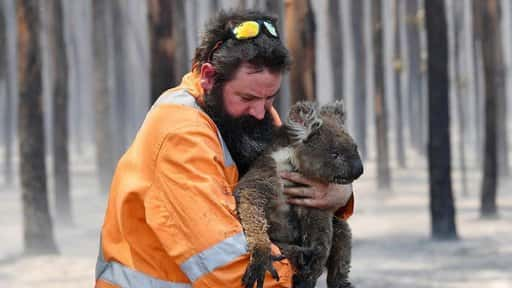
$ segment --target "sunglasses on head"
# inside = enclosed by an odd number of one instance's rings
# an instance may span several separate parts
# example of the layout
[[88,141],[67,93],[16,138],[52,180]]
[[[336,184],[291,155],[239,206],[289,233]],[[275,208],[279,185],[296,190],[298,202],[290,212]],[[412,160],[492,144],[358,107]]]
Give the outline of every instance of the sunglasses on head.
[[[267,35],[273,38],[279,38],[279,35],[275,26],[271,21],[267,20],[249,20],[240,23],[231,28],[231,38],[238,40],[245,40],[252,39],[258,37],[264,30]],[[206,62],[211,62],[213,54],[224,42],[226,39],[217,42],[211,50],[208,56],[208,61]]]

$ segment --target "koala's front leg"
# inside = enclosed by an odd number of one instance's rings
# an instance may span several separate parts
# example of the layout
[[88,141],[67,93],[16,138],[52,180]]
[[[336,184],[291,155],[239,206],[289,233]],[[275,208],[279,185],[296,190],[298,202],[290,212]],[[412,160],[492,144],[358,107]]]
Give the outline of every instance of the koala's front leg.
[[270,272],[274,279],[279,280],[279,276],[272,264],[273,261],[271,253],[271,243],[267,233],[268,227],[267,221],[265,215],[265,208],[268,200],[258,194],[257,190],[253,188],[247,188],[239,187],[236,192],[238,196],[238,203],[237,207],[239,216],[248,242],[248,249],[250,253],[250,261],[242,279],[243,286],[252,288],[256,282],[257,286],[262,288],[266,271]]
[[330,288],[353,288],[352,284],[349,281],[348,276],[350,271],[351,255],[351,251],[352,247],[351,242],[352,237],[350,228],[347,222],[334,217],[333,220],[333,239],[330,253],[327,264],[328,273],[327,280],[327,286]]

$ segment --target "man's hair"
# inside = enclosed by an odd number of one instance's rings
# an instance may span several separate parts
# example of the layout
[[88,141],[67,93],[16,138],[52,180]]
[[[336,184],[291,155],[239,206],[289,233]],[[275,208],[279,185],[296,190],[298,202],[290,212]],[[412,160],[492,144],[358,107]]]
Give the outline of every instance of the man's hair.
[[215,17],[207,23],[205,31],[202,35],[200,45],[196,50],[193,62],[194,69],[199,69],[202,64],[209,62],[215,67],[216,71],[215,81],[217,85],[225,82],[231,80],[235,72],[243,62],[247,62],[258,67],[266,68],[276,72],[283,72],[289,69],[290,63],[290,57],[287,49],[279,38],[270,37],[266,33],[262,32],[255,38],[242,40],[232,38],[231,33],[231,29],[241,22],[252,20],[266,20],[271,22],[276,25],[277,18],[258,11],[246,11],[232,10],[227,12],[221,11]]

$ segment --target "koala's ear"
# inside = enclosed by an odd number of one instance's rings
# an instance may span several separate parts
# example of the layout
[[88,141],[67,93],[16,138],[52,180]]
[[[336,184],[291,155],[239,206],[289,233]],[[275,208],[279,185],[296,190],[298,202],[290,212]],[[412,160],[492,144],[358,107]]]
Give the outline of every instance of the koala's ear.
[[300,142],[306,139],[311,133],[313,131],[321,126],[323,122],[318,113],[317,110],[316,104],[312,102],[298,102],[291,107],[287,118],[285,122],[285,126],[291,138],[296,142]]
[[344,107],[344,104],[342,100],[338,100],[333,103],[327,104],[321,107],[320,114],[323,117],[333,120],[333,122],[338,124],[343,127],[344,127],[346,119]]

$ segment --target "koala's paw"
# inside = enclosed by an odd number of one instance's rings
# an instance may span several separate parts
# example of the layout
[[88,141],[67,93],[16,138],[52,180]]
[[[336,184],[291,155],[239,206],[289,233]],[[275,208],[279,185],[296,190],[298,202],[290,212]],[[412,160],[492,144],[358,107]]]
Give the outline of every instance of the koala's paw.
[[314,255],[318,253],[318,249],[315,247],[304,247],[296,245],[290,244],[280,244],[278,245],[282,252],[288,259],[292,265],[298,271],[302,273],[308,273],[309,269],[308,264],[314,256]]
[[332,288],[354,288],[354,286],[346,279],[342,279],[344,280],[332,281],[327,281],[327,287]]
[[243,286],[247,288],[253,288],[255,283],[257,288],[262,288],[266,272],[268,271],[276,281],[279,281],[279,276],[272,263],[275,260],[280,258],[274,259],[274,258],[270,253],[270,251],[264,251],[256,249],[252,253],[250,262],[243,276],[242,281]]

